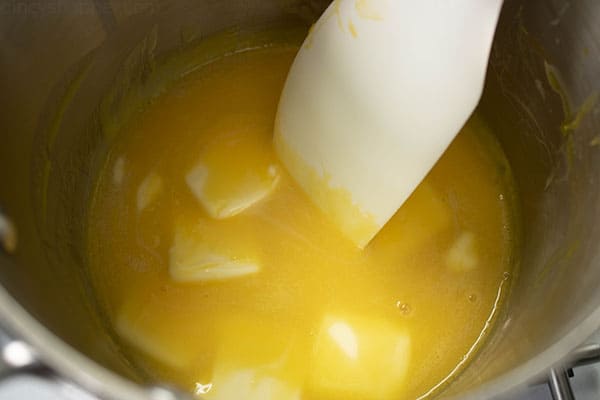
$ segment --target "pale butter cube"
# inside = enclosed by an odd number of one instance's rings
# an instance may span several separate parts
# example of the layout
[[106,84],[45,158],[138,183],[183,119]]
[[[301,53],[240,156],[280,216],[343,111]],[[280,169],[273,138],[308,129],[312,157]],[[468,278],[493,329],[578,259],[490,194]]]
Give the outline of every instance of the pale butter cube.
[[260,201],[269,195],[277,185],[280,175],[280,168],[276,165],[270,146],[265,146],[264,141],[251,135],[239,135],[232,139],[215,140],[204,148],[196,166],[190,170],[186,177],[186,181],[190,189],[202,206],[211,217],[218,219],[223,219],[237,215]]
[[361,318],[349,318],[329,316],[323,320],[312,356],[309,384],[312,391],[334,395],[338,398],[344,394],[366,400],[393,400],[402,393],[410,361],[410,336],[406,330],[382,320]]
[[123,314],[117,318],[115,326],[117,332],[120,337],[138,350],[158,361],[172,368],[182,368],[186,366],[187,356],[183,353],[174,352],[169,343],[165,343],[163,339],[153,334],[153,332],[148,331],[142,327],[137,325],[129,319],[127,315]]
[[187,340],[190,336],[190,332],[184,332],[177,327],[186,326],[192,330],[189,319],[176,313],[157,314],[149,303],[153,301],[151,296],[133,292],[119,310],[114,324],[116,332],[121,339],[131,346],[155,360],[171,368],[182,369],[188,367],[196,355],[189,348],[193,348]]
[[202,397],[207,400],[300,400],[302,383],[306,364],[303,353],[292,330],[272,322],[246,317],[234,317],[222,321],[218,325],[219,342],[210,389]]
[[143,180],[138,188],[137,195],[137,208],[138,212],[141,212],[156,200],[161,192],[163,187],[163,182],[161,177],[157,173],[153,172],[148,175]]
[[466,272],[475,269],[478,265],[478,258],[476,242],[474,234],[470,232],[462,232],[451,246],[446,256],[446,264],[451,270],[459,272]]
[[260,268],[257,264],[235,261],[223,256],[208,253],[200,255],[196,263],[188,264],[177,264],[169,270],[173,281],[184,282],[217,281],[241,277],[259,272]]
[[291,386],[282,381],[272,377],[266,376],[259,370],[248,369],[228,372],[217,372],[212,382],[211,389],[206,392],[202,397],[207,400],[300,400],[300,396],[301,392],[299,387]]
[[228,249],[223,246],[215,246],[211,241],[211,235],[204,235],[202,231],[190,229],[180,225],[176,230],[173,244],[169,253],[169,272],[172,279],[178,282],[200,282],[225,280],[242,277],[258,273],[260,269],[259,265],[244,254],[236,254],[236,248]]

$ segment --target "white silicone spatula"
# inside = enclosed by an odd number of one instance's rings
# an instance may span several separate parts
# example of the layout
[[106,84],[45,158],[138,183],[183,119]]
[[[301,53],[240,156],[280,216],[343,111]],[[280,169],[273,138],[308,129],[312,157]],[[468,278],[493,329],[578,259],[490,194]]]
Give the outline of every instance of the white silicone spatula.
[[335,0],[310,31],[293,64],[280,100],[274,138],[278,155],[290,173],[317,206],[359,247],[364,247],[400,207],[437,161],[473,111],[481,96],[490,50],[502,0]]

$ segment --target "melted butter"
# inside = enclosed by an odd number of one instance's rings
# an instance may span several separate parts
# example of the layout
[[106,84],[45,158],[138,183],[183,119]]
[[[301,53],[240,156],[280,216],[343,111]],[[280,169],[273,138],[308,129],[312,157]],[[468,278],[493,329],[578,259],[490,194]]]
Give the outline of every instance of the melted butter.
[[356,27],[352,21],[351,20],[348,24],[348,28],[352,36],[352,37],[356,38],[358,37],[358,33],[356,29]]
[[[508,166],[483,123],[476,117],[469,122],[422,184],[370,244],[361,252],[328,221],[277,162],[271,142],[278,98],[296,50],[277,47],[237,53],[214,61],[181,80],[123,128],[101,173],[89,221],[89,260],[94,287],[124,348],[137,366],[159,381],[170,381],[208,400],[388,400],[411,400],[436,394],[468,364],[486,338],[503,303],[514,240],[514,201]],[[355,213],[342,193],[329,193],[340,213]],[[231,213],[220,213],[232,199],[245,206]],[[368,216],[358,215],[357,235],[370,224]],[[187,176],[201,164],[202,185]],[[137,212],[139,193],[143,194],[143,212]],[[160,177],[161,185],[148,185],[152,176]]]

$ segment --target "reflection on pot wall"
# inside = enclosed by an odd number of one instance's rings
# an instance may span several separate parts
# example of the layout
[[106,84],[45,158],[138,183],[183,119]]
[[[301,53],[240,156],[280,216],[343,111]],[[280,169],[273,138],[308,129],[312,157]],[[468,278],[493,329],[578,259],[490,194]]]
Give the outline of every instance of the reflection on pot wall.
[[[0,207],[16,223],[20,243],[14,258],[0,253],[0,278],[8,291],[45,325],[76,348],[113,370],[136,377],[102,326],[86,283],[81,245],[84,234],[83,218],[94,171],[122,117],[118,106],[124,95],[144,97],[153,82],[148,77],[154,61],[193,45],[209,34],[228,28],[235,39],[236,31],[274,24],[295,24],[304,31],[326,6],[327,1],[134,1],[62,1],[45,2],[9,1],[0,8],[0,70],[5,79],[0,80],[4,100],[0,112],[2,143],[0,147]],[[600,304],[600,250],[597,245],[600,234],[599,170],[600,162],[600,105],[596,101],[600,87],[600,24],[600,4],[592,1],[506,1],[493,50],[487,82],[480,109],[502,143],[518,181],[524,222],[521,268],[509,306],[490,342],[475,362],[449,390],[456,394],[509,371],[516,375],[497,385],[507,387],[543,370],[568,352],[594,324],[584,321]],[[569,332],[575,336],[530,364],[524,363],[550,348]]]

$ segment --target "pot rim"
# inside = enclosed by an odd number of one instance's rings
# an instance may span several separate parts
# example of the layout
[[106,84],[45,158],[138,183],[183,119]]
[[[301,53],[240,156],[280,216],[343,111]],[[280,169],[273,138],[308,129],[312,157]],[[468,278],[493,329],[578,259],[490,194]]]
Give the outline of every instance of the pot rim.
[[74,348],[53,333],[23,308],[4,286],[0,284],[0,329],[9,335],[11,340],[21,340],[31,347],[36,361],[49,368],[55,375],[51,375],[49,379],[63,380],[69,383],[73,383],[92,394],[104,399],[135,400],[147,400],[151,398],[149,389],[135,383],[102,366]]

